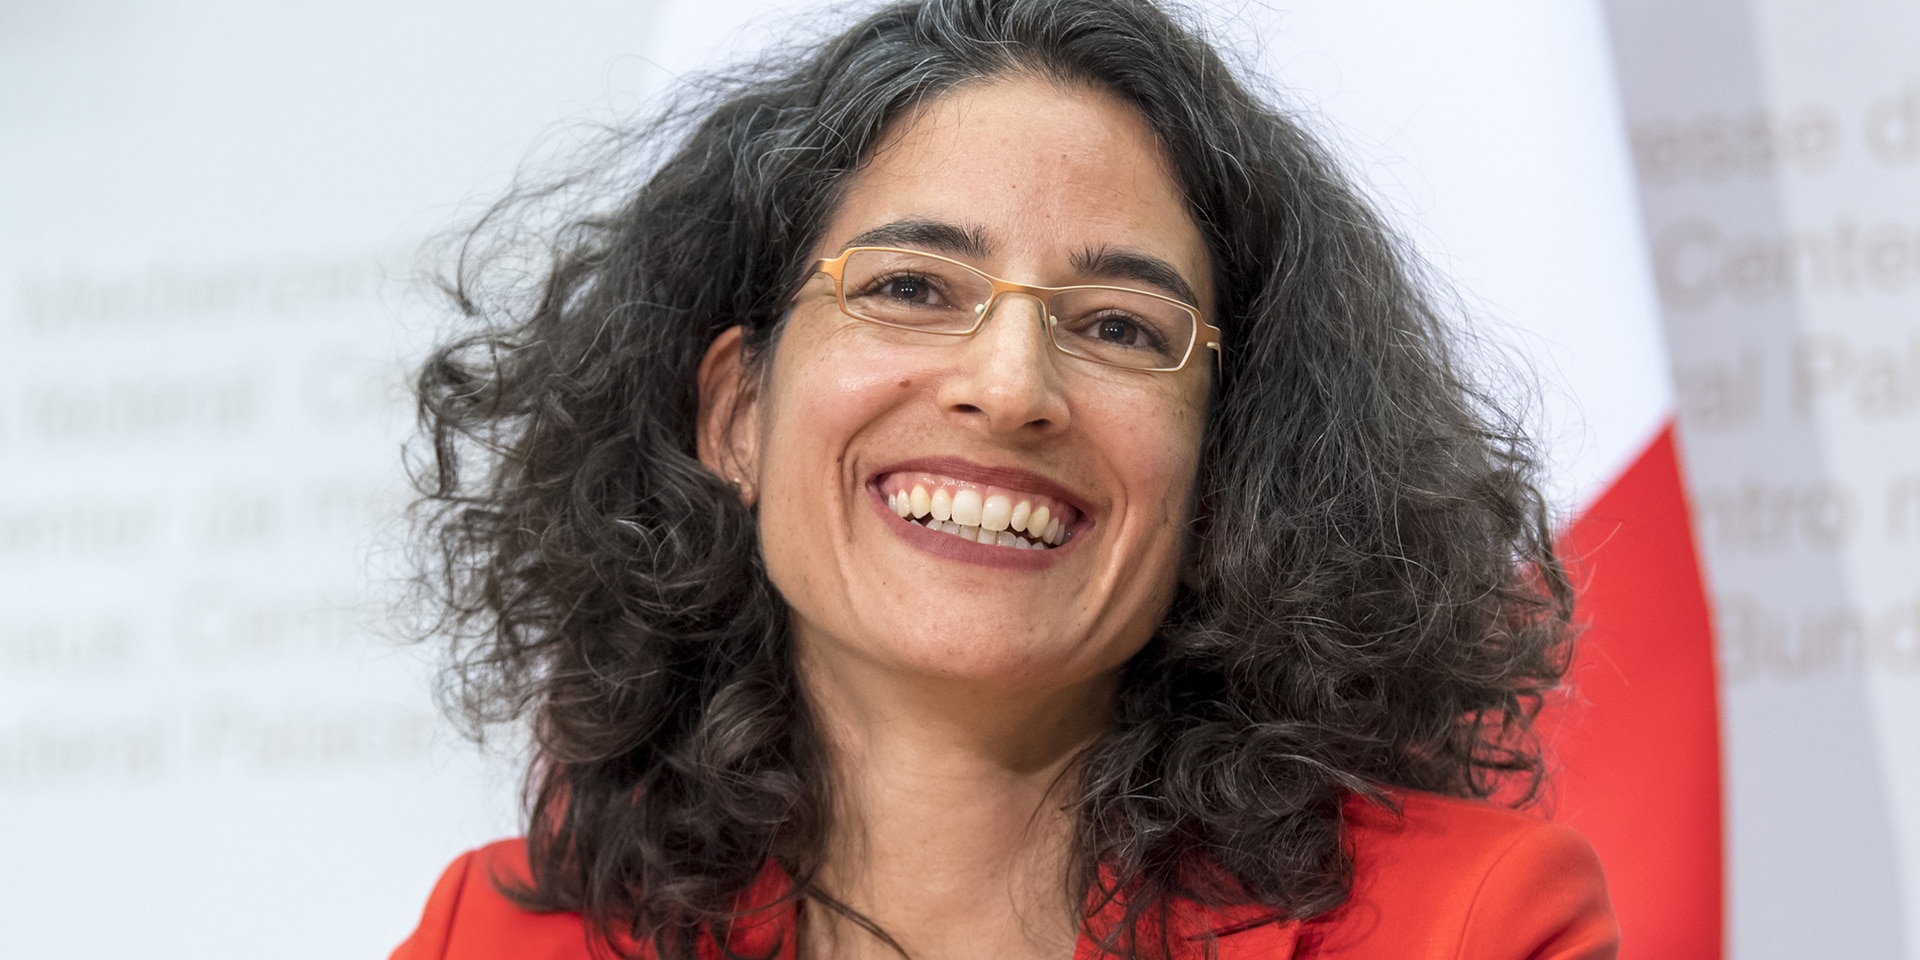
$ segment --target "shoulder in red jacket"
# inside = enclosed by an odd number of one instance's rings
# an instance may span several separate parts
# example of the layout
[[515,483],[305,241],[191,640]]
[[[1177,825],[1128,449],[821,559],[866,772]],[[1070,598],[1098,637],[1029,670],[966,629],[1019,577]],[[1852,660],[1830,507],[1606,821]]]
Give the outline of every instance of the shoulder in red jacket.
[[1391,958],[1499,960],[1605,960],[1616,955],[1618,936],[1601,866],[1589,843],[1568,827],[1484,803],[1410,791],[1395,791],[1399,812],[1354,798],[1345,810],[1354,862],[1354,888],[1344,905],[1302,926],[1302,955],[1328,960]]
[[530,873],[523,839],[501,840],[461,855],[445,870],[429,898],[419,927],[393,954],[391,960],[584,960],[590,956],[587,928],[577,913],[536,913],[522,909],[500,893],[499,882],[525,883]]

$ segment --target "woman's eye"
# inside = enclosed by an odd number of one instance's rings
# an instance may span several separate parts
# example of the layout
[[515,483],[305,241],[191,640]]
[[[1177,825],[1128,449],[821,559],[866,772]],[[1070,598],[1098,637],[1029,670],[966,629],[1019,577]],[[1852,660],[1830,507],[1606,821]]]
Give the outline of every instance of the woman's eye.
[[906,275],[885,279],[879,285],[879,293],[890,299],[918,305],[936,305],[939,299],[936,289],[925,277]]
[[1135,343],[1139,336],[1139,329],[1132,321],[1120,318],[1107,318],[1099,324],[1096,335],[1100,339],[1106,342],[1122,345],[1129,345]]
[[1162,346],[1154,332],[1133,317],[1115,314],[1099,318],[1092,324],[1090,332],[1094,339],[1104,344],[1119,347],[1142,349],[1157,349]]

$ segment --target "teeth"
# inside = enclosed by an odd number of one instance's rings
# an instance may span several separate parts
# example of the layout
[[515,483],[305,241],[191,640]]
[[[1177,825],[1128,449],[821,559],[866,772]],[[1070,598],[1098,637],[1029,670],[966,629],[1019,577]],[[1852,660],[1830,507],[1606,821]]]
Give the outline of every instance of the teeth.
[[1043,505],[1032,510],[1027,520],[1026,529],[1038,539],[1044,539],[1044,534],[1048,527],[1051,516],[1049,508]]
[[[1009,531],[997,531],[985,530],[977,526],[961,524],[951,520],[940,521],[929,518],[925,520],[909,520],[930,530],[941,532],[986,545],[1017,549],[1030,549],[1037,550],[1046,548],[1041,542],[1033,541]],[[903,498],[897,502],[903,503],[907,501]]]
[[960,524],[977,527],[981,526],[983,505],[979,491],[964,488],[953,494],[951,508],[951,519]]
[[1063,507],[1060,516],[1053,512],[1047,499],[994,487],[923,475],[908,488],[898,489],[884,498],[889,509],[912,522],[974,542],[1011,549],[1042,549],[1063,544],[1069,532],[1065,521],[1078,515]]
[[1004,495],[996,494],[986,498],[982,507],[979,524],[985,530],[999,532],[1007,531],[1010,526],[1013,507],[1010,498]]

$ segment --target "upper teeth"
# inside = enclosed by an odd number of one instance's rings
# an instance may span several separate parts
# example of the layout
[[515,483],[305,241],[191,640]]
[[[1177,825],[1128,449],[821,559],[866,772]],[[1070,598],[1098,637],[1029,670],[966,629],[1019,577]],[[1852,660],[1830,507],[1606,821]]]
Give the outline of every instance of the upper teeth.
[[1069,536],[1076,516],[1073,508],[1043,496],[929,475],[913,477],[901,476],[887,478],[887,504],[899,517],[976,542],[1020,549],[1045,549],[1062,544]]

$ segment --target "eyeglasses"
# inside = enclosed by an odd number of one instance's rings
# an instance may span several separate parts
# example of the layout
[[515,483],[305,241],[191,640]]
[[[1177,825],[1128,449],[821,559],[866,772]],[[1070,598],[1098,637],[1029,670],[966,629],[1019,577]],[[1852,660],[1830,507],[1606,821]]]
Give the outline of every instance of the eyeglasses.
[[907,249],[884,247],[851,247],[835,258],[819,260],[814,270],[833,278],[841,310],[851,317],[895,328],[955,337],[976,334],[1003,295],[1028,296],[1041,303],[1049,342],[1061,352],[1096,363],[1150,372],[1172,372],[1184,369],[1199,342],[1219,355],[1221,330],[1203,320],[1195,306],[1167,296],[1125,287],[1098,285],[1044,287],[1009,282],[947,257]]

